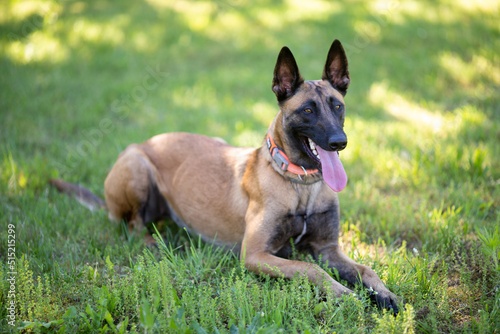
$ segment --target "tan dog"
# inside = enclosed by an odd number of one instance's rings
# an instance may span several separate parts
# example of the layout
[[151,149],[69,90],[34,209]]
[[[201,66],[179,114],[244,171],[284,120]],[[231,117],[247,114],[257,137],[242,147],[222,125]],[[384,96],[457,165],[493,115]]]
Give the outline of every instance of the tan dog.
[[158,135],[141,144],[133,144],[121,153],[105,182],[105,203],[83,188],[57,179],[51,181],[58,189],[74,195],[82,201],[109,209],[109,218],[140,228],[146,223],[171,218],[178,224],[216,244],[239,250],[247,268],[253,272],[292,278],[297,274],[304,275],[337,298],[353,292],[336,281],[317,265],[288,259],[293,247],[328,262],[328,266],[337,270],[340,277],[352,284],[360,282],[372,292],[372,296],[379,306],[398,311],[397,297],[387,289],[373,270],[350,259],[339,249],[339,201],[336,193],[345,187],[347,178],[337,153],[346,147],[347,139],[343,129],[345,110],[343,98],[350,82],[346,56],[341,43],[335,39],[328,54],[322,80],[304,82],[291,51],[285,47],[280,52],[275,69],[272,89],[278,98],[280,110],[270,127],[264,145],[259,148],[235,148],[215,139],[189,133],[174,133]]

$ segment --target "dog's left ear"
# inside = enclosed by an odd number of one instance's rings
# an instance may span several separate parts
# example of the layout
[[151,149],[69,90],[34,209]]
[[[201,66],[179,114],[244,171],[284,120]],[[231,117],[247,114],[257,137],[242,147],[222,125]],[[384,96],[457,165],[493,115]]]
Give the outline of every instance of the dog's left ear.
[[348,87],[350,83],[350,77],[349,75],[347,58],[344,50],[340,41],[336,39],[332,44],[328,54],[327,59],[323,73],[322,79],[330,82],[334,88],[338,90],[344,97]]

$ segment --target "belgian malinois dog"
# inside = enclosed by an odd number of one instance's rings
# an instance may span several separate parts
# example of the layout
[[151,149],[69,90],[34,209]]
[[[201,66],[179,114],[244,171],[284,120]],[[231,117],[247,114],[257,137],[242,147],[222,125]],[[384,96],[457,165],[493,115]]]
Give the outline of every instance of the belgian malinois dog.
[[216,139],[189,133],[171,133],[158,135],[140,144],[132,144],[121,153],[105,181],[105,203],[82,187],[59,180],[51,181],[58,189],[74,196],[87,204],[107,208],[111,220],[128,222],[129,227],[142,227],[145,223],[168,219],[211,242],[237,250],[249,270],[274,276],[292,278],[296,275],[304,275],[330,295],[340,297],[354,292],[342,285],[315,264],[287,259],[294,249],[310,253],[315,258],[327,262],[329,267],[335,268],[341,278],[352,284],[361,283],[369,289],[378,306],[398,312],[398,297],[388,290],[373,270],[350,259],[339,249],[339,204],[337,193],[346,186],[347,177],[338,154],[347,146],[347,137],[343,130],[345,111],[344,97],[350,82],[347,58],[340,42],[335,39],[329,51],[321,80],[304,81],[290,50],[284,46],[279,54],[275,68],[272,89],[278,99],[279,111],[269,128],[263,144],[260,148],[236,148]]

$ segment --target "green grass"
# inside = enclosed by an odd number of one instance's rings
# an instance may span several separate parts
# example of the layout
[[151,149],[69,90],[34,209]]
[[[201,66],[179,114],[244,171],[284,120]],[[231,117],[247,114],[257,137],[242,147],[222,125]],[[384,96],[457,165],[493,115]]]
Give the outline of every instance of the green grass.
[[[0,260],[0,332],[92,332],[252,333],[303,332],[447,333],[451,332],[500,333],[500,29],[498,23],[499,4],[494,1],[471,2],[461,1],[378,2],[360,1],[163,1],[32,1],[3,1],[0,7]],[[346,97],[348,146],[341,156],[350,181],[341,193],[342,247],[350,257],[373,268],[392,291],[406,299],[408,307],[396,318],[375,308],[362,289],[355,287],[362,300],[348,299],[340,304],[323,296],[315,287],[301,279],[287,281],[256,276],[244,269],[235,255],[208,245],[170,225],[165,228],[168,244],[148,251],[139,235],[129,234],[122,227],[109,222],[105,212],[91,212],[46,186],[48,178],[57,177],[83,184],[102,197],[104,180],[117,156],[129,143],[142,141],[158,133],[176,131],[196,132],[223,138],[235,145],[259,145],[278,107],[270,87],[275,60],[282,45],[290,46],[305,79],[319,79],[332,39],[341,39],[348,55],[352,84]],[[16,326],[7,323],[11,269],[15,269]],[[9,228],[16,235],[15,268],[9,268],[8,242]]]

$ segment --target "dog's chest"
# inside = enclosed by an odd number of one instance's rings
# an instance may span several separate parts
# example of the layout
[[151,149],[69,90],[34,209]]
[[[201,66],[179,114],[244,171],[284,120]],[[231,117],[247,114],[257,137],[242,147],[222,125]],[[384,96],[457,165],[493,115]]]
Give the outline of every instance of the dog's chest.
[[288,256],[293,244],[296,249],[301,250],[308,249],[311,241],[316,241],[335,238],[338,233],[338,212],[335,206],[330,208],[321,210],[317,212],[308,212],[304,211],[300,212],[290,212],[277,219],[277,224],[268,242],[269,249],[271,252],[284,257]]

